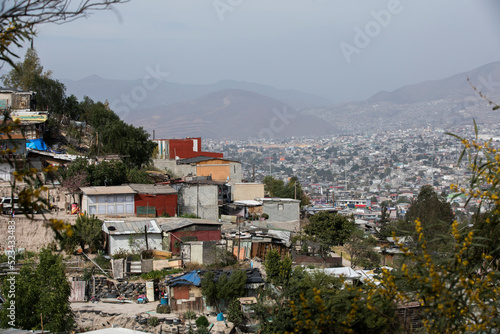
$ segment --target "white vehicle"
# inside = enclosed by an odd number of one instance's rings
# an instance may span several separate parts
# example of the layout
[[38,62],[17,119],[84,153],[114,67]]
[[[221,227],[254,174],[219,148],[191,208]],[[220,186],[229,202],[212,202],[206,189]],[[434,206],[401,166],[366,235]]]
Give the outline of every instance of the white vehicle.
[[20,211],[18,202],[18,198],[14,198],[13,205],[12,202],[12,198],[10,197],[1,197],[0,200],[0,204],[1,212],[4,214],[12,214],[12,213],[14,209],[14,213]]

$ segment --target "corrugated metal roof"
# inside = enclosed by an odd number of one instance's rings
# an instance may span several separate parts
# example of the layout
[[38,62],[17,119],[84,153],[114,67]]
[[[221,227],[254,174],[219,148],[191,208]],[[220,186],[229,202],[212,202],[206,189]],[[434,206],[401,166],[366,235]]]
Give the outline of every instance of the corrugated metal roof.
[[120,194],[135,194],[136,192],[130,186],[126,185],[122,186],[110,186],[88,187],[84,187],[80,188],[83,193],[87,195],[99,195]]
[[201,225],[215,225],[219,226],[223,224],[222,223],[199,219],[178,218],[174,218],[160,224],[160,226],[161,230],[167,232],[172,231],[196,224]]
[[176,194],[177,192],[176,190],[169,185],[143,184],[129,184],[130,188],[132,188],[136,193],[143,194],[151,194],[155,195],[164,194]]
[[131,234],[144,233],[144,227],[147,226],[148,233],[161,233],[161,231],[157,224],[155,220],[144,220],[140,221],[104,221],[102,229],[106,233],[112,235]]
[[232,162],[236,163],[239,161],[222,158],[211,157],[203,156],[197,156],[197,157],[181,159],[177,160],[177,164],[188,164],[195,163],[212,160],[220,160],[228,162]]

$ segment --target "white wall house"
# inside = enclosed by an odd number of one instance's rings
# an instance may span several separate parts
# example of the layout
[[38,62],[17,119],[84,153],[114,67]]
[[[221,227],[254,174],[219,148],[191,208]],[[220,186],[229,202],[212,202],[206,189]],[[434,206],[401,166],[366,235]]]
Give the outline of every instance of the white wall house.
[[[122,250],[128,252],[138,253],[143,250],[162,250],[162,232],[155,220],[136,220],[132,221],[104,221],[102,229],[106,235],[105,240],[108,254],[112,255]],[[147,245],[146,242],[146,232],[147,234]]]
[[102,216],[111,216],[115,215],[124,216],[134,216],[134,196],[136,192],[130,186],[103,186],[101,187],[85,187],[81,188],[83,195],[81,207],[81,211],[86,212],[91,215]]

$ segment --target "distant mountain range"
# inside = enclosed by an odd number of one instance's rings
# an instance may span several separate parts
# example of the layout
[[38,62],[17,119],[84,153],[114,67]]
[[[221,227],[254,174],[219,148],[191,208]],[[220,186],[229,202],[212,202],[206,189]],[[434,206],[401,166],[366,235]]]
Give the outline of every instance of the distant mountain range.
[[[446,129],[454,126],[471,125],[474,118],[478,123],[487,122],[499,122],[498,111],[492,111],[492,108],[486,100],[480,97],[471,84],[493,101],[500,102],[500,62],[495,62],[475,69],[440,80],[428,81],[417,84],[402,87],[392,92],[380,92],[364,101],[344,103],[325,108],[313,108],[302,113],[317,116],[333,124],[343,133],[379,132],[378,131],[425,127],[425,126],[438,127]],[[466,80],[470,78],[470,83]]]
[[339,133],[372,132],[429,126],[447,128],[458,125],[472,124],[472,118],[479,122],[499,122],[498,112],[492,110],[486,101],[477,94],[467,80],[494,101],[500,102],[500,62],[496,62],[440,80],[428,81],[402,87],[392,92],[380,92],[364,101],[351,102],[334,105],[324,98],[292,90],[282,90],[269,86],[252,83],[227,80],[208,85],[180,84],[163,81],[156,85],[154,81],[134,80],[111,80],[93,76],[77,81],[63,80],[69,93],[81,98],[85,95],[100,101],[108,100],[113,110],[127,122],[140,126],[151,132],[155,130],[156,137],[177,137],[196,136],[223,139],[278,138],[297,136],[326,135]]
[[315,116],[302,115],[293,108],[282,102],[267,96],[245,90],[229,89],[215,92],[193,100],[162,107],[157,107],[131,113],[128,118],[132,123],[150,130],[155,129],[155,137],[170,138],[189,136],[200,136],[206,138],[234,139],[281,138],[292,136],[323,135],[333,134],[337,132],[333,125]]
[[[74,94],[81,100],[85,95],[96,101],[103,101],[107,100],[111,103],[116,100],[120,102],[124,101],[123,94],[131,97],[135,94],[139,99],[131,98],[132,110],[140,110],[152,107],[164,106],[180,102],[194,100],[206,95],[225,89],[237,89],[253,92],[279,100],[297,110],[305,108],[327,106],[333,104],[328,99],[294,90],[288,90],[278,89],[270,86],[247,82],[230,80],[223,80],[213,84],[180,84],[161,80],[159,83],[149,78],[146,82],[142,79],[134,80],[119,80],[105,79],[95,75],[79,80],[62,80],[70,94]],[[145,92],[146,97],[141,96]]]

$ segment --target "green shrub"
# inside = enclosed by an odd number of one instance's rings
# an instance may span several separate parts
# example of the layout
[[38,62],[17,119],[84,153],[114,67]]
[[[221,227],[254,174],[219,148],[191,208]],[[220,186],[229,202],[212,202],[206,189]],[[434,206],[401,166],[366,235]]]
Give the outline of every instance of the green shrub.
[[198,328],[207,328],[209,326],[209,322],[207,318],[203,315],[197,318],[196,322],[195,322]]
[[122,248],[120,248],[112,255],[113,259],[119,259],[126,258],[131,255],[128,251]]
[[111,261],[107,259],[101,254],[99,254],[94,260],[95,263],[103,269],[111,269]]
[[157,313],[160,314],[170,314],[171,312],[171,307],[168,305],[166,305],[158,304],[156,310]]
[[158,325],[159,323],[159,319],[156,317],[152,317],[148,319],[148,325],[154,327]]

